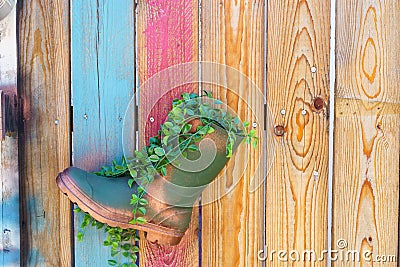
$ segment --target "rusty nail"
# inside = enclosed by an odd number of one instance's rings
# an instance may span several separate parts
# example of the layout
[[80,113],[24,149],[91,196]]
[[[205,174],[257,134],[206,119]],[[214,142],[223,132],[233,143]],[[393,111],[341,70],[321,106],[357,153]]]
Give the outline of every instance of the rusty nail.
[[279,136],[283,136],[285,132],[285,130],[284,126],[280,125],[276,125],[274,129],[274,131],[275,135]]
[[320,97],[316,97],[313,101],[313,105],[316,110],[321,110],[324,106],[325,105],[324,100]]

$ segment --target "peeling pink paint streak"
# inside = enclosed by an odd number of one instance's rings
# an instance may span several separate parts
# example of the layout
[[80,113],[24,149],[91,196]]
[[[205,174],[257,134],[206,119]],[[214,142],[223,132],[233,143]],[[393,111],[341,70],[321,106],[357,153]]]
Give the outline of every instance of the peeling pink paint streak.
[[[195,46],[197,42],[194,38],[193,28],[197,23],[195,13],[196,8],[193,3],[193,0],[148,0],[146,3],[146,26],[143,33],[145,38],[145,47],[140,53],[145,51],[147,62],[141,62],[145,66],[139,66],[140,82],[143,83],[157,73],[171,66],[182,63],[193,61],[197,61],[197,50]],[[148,122],[150,117],[155,118],[155,122],[147,124],[145,128],[145,140],[152,136],[156,135],[160,125],[166,118],[171,105],[172,99],[176,98],[183,92],[192,92],[196,90],[192,83],[175,88],[163,88],[160,86],[146,92],[141,92],[142,103],[142,118]],[[184,72],[186,78],[194,73],[189,70]],[[157,103],[152,110],[150,110],[155,100]],[[180,79],[180,77],[172,77],[175,79]]]
[[180,1],[174,0],[167,1],[163,0],[148,0],[148,19],[145,32],[146,39],[147,61],[147,77],[151,77],[158,72],[170,66],[181,63],[193,61],[193,11],[192,0],[184,0]]

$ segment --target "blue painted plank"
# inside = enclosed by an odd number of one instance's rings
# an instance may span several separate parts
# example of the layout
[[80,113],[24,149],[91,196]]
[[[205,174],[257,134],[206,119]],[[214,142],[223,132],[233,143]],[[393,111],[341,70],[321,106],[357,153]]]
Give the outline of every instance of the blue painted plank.
[[[135,50],[134,39],[135,34],[134,11],[135,5],[133,0],[108,1],[102,0],[94,1],[72,0],[72,7],[72,102],[74,107],[73,152],[73,159],[74,165],[89,171],[99,170],[100,166],[110,164],[112,159],[121,157],[123,153],[122,146],[122,126],[125,110],[133,93],[135,78]],[[107,260],[110,259],[109,250],[102,246],[105,234],[93,229],[85,232],[84,242],[75,242],[75,266],[107,266]],[[75,216],[74,230],[79,231],[79,226],[82,220],[81,216]]]
[[[12,136],[6,136],[0,134],[0,229],[1,233],[0,248],[0,266],[5,267],[12,267],[20,266],[20,253],[19,200],[19,185],[18,162],[18,139],[15,132]],[[1,101],[4,96],[3,92],[16,94],[17,75],[16,17],[16,13],[15,8],[5,19],[0,22],[0,95],[0,133],[1,128],[5,131],[4,117],[11,115],[2,112],[7,110]]]

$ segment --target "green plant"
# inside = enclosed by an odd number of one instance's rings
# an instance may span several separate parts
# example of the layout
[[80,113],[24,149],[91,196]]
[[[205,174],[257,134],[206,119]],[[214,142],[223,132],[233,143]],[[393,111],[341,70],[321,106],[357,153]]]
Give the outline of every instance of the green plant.
[[[248,122],[241,123],[239,119],[223,109],[218,107],[223,102],[213,99],[211,93],[205,92],[200,96],[193,93],[183,93],[180,99],[173,100],[172,107],[167,119],[161,126],[157,136],[150,138],[148,145],[135,152],[133,157],[126,158],[122,157],[121,163],[113,160],[111,166],[104,167],[94,174],[110,177],[132,176],[127,185],[131,187],[136,182],[139,186],[137,192],[132,194],[131,201],[133,218],[130,224],[142,224],[147,222],[144,217],[148,203],[144,197],[146,193],[146,186],[152,182],[157,173],[163,176],[167,175],[167,165],[173,162],[179,164],[179,156],[185,156],[188,150],[195,151],[199,150],[196,144],[208,134],[214,132],[213,124],[218,125],[226,130],[227,134],[226,149],[226,154],[229,159],[232,155],[237,136],[243,137],[247,143],[256,148],[258,141],[255,129],[249,131],[244,130],[250,126]],[[111,247],[111,254],[113,258],[120,255],[128,259],[130,263],[120,263],[114,259],[107,261],[111,266],[136,266],[137,253],[139,249],[137,245],[138,237],[136,230],[108,226],[93,219],[89,214],[85,214],[80,230],[77,235],[78,240],[82,240],[85,227],[91,225],[99,229],[104,229],[108,235],[103,244]],[[193,130],[189,121],[194,118],[199,118],[202,123]],[[76,212],[82,212],[78,207]]]

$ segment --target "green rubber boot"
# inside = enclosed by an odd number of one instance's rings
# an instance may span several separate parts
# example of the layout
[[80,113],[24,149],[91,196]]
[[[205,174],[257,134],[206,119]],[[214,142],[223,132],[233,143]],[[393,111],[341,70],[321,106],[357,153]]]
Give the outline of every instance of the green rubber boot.
[[[212,162],[200,171],[195,172],[175,167],[172,163],[167,166],[167,176],[156,175],[153,182],[146,186],[145,198],[149,203],[146,207],[147,212],[144,217],[147,222],[143,224],[132,224],[128,223],[133,219],[132,208],[130,202],[132,194],[137,192],[138,185],[134,183],[131,189],[128,185],[128,181],[131,177],[110,178],[96,175],[71,166],[57,176],[56,181],[60,189],[75,203],[84,211],[88,213],[95,219],[112,227],[130,228],[147,231],[147,239],[160,244],[174,245],[178,244],[189,226],[194,204],[205,188],[217,177],[228,161],[226,153],[227,132],[219,126],[213,124],[214,132],[207,135],[198,145],[201,151],[206,151],[211,149],[215,151]],[[197,151],[188,151],[187,159],[195,159],[199,156]],[[235,150],[242,139],[238,136],[233,149]],[[194,160],[194,165],[201,166],[203,162]]]

